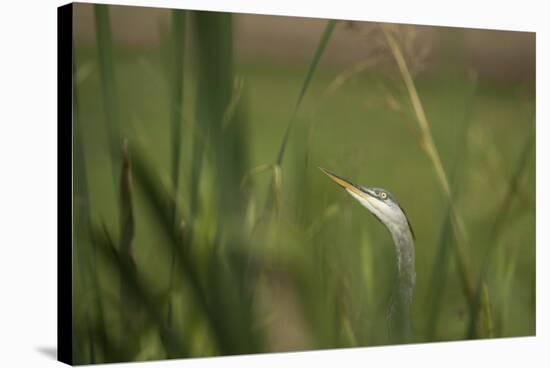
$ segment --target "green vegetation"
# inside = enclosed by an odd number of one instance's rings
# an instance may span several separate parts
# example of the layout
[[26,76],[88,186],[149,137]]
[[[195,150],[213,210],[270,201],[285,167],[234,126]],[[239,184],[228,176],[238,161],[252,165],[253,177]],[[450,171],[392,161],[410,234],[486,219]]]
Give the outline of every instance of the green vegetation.
[[316,166],[324,166],[355,182],[390,189],[405,208],[416,235],[417,284],[411,313],[415,342],[530,335],[535,334],[535,199],[534,94],[520,83],[496,81],[457,65],[412,76],[394,27],[374,36],[387,43],[385,72],[367,62],[365,67],[323,64],[335,22],[329,21],[313,47],[310,64],[239,63],[233,52],[233,18],[231,14],[174,11],[159,49],[123,49],[112,42],[108,6],[96,8],[97,42],[93,47],[75,45],[75,128],[74,357],[77,364],[377,345],[388,344],[386,313],[394,275],[394,249],[387,231],[365,210],[328,181]]

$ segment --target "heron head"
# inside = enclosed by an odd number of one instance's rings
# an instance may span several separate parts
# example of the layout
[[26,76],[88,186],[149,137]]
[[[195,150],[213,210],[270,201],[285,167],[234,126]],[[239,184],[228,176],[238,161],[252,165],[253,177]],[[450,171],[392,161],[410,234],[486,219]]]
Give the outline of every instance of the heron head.
[[403,209],[393,195],[385,189],[372,187],[367,187],[355,184],[332,173],[325,169],[320,168],[329,178],[345,189],[348,193],[365,207],[379,220],[390,229],[400,226],[407,226],[414,238],[413,230]]

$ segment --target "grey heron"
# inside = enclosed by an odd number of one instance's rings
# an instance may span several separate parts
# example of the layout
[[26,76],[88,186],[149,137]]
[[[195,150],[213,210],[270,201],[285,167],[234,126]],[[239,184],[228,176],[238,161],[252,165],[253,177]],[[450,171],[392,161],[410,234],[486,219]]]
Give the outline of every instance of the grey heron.
[[343,188],[362,205],[368,209],[388,230],[395,246],[397,262],[397,276],[388,315],[390,335],[392,342],[402,343],[411,341],[410,310],[416,278],[415,263],[414,233],[405,212],[393,195],[384,189],[357,185],[330,172],[326,169],[320,168],[327,176]]

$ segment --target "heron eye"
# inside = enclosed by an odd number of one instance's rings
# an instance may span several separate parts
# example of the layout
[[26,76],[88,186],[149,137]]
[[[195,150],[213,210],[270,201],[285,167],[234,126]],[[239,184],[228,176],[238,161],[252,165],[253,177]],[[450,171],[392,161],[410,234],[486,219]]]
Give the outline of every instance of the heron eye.
[[385,200],[387,197],[387,193],[383,192],[381,192],[380,195],[381,198]]

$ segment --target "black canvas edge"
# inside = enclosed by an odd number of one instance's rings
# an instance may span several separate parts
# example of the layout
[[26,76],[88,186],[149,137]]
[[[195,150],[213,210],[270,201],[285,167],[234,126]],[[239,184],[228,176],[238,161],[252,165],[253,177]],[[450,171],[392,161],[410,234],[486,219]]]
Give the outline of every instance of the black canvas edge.
[[72,102],[73,76],[72,70],[73,56],[73,4],[68,4],[57,8],[57,97],[58,131],[57,135],[58,191],[58,217],[57,234],[58,238],[57,261],[58,278],[57,285],[57,359],[62,362],[71,365],[73,364],[73,349],[72,292],[72,245],[73,239],[72,216]]

